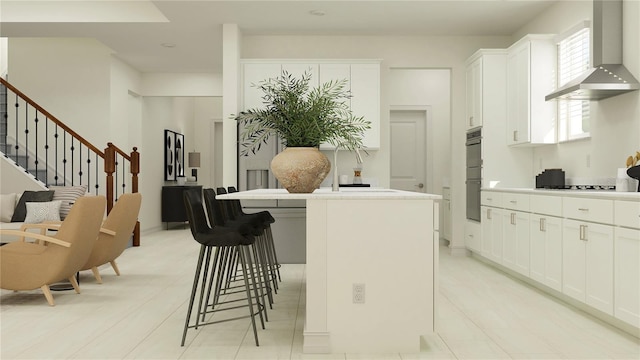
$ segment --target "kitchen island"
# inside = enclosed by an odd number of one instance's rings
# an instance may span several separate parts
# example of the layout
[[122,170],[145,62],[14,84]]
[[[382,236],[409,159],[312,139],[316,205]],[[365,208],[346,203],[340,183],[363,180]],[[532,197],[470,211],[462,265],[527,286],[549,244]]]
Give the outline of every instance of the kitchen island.
[[[438,245],[437,227],[438,221],[438,201],[442,196],[387,189],[342,188],[335,193],[328,188],[321,188],[310,194],[292,194],[280,189],[261,189],[222,195],[219,199],[261,200],[272,199],[306,199],[306,314],[303,349],[305,353],[414,353],[420,351],[420,336],[434,332],[437,287]],[[364,289],[363,293],[355,297],[355,288]]]

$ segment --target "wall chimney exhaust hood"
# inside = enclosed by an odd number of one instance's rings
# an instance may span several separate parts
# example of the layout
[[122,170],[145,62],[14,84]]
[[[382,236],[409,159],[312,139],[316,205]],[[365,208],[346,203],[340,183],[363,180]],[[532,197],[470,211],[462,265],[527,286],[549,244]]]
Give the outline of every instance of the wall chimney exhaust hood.
[[622,0],[593,0],[593,6],[592,51],[594,68],[587,71],[582,75],[557,89],[545,97],[545,101],[562,99],[569,100],[598,100],[640,89],[640,84],[628,70],[622,64]]

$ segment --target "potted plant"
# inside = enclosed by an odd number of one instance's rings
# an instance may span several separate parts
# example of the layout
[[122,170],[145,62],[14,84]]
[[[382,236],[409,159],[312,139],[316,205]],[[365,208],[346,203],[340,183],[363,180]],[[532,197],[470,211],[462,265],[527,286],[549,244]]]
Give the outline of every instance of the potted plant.
[[346,87],[348,80],[333,80],[312,88],[310,86],[311,74],[308,70],[298,79],[286,71],[282,71],[281,76],[265,80],[256,85],[264,94],[262,97],[264,108],[247,110],[240,113],[235,119],[240,122],[241,128],[239,139],[242,155],[256,152],[273,135],[277,135],[286,148],[272,160],[271,167],[276,177],[289,192],[304,193],[313,192],[329,173],[331,166],[327,157],[318,150],[321,143],[329,143],[335,147],[355,151],[363,147],[362,138],[365,130],[370,128],[370,122],[352,114],[347,101],[352,95]]

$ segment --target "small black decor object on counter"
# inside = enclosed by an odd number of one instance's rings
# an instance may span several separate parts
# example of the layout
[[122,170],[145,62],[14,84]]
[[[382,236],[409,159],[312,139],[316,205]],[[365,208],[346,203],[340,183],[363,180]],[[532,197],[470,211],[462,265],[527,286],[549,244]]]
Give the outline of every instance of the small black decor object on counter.
[[[634,165],[636,166],[632,166],[627,169],[627,175],[632,178],[638,180],[640,180],[640,165]],[[637,191],[640,192],[640,181],[638,187]]]
[[565,189],[565,172],[560,169],[545,169],[543,172],[536,176],[536,188],[557,189]]

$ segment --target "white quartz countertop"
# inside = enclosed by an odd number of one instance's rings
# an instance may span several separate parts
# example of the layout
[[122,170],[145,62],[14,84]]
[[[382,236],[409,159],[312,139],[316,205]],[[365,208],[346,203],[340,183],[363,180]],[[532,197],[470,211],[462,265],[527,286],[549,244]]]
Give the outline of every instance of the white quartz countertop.
[[597,198],[617,200],[640,201],[640,192],[620,192],[609,190],[569,190],[539,189],[517,188],[482,188],[481,191],[488,191],[503,192],[546,195],[557,196],[578,197]]
[[309,194],[290,193],[284,189],[262,189],[245,191],[222,195],[217,196],[218,199],[260,200],[280,199],[306,199],[339,200],[438,200],[442,198],[440,195],[413,192],[390,189],[378,188],[341,188],[336,193],[330,188],[320,188]]

